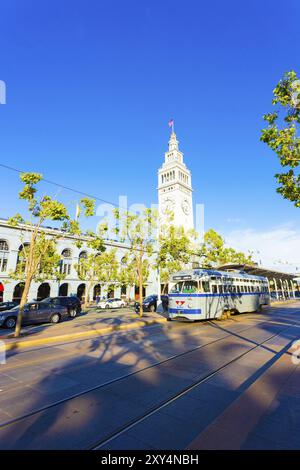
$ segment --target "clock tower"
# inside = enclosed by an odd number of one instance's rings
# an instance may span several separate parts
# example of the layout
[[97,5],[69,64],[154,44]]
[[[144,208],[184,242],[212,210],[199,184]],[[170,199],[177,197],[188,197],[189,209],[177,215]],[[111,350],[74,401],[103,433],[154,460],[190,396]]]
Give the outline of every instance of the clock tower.
[[174,226],[183,226],[186,230],[194,228],[193,215],[192,193],[193,191],[191,183],[191,173],[183,161],[183,154],[179,149],[179,144],[172,123],[172,130],[169,142],[169,147],[167,152],[165,152],[165,160],[162,166],[158,171],[158,198],[159,216],[162,221],[166,218],[166,213],[171,210],[174,214]]

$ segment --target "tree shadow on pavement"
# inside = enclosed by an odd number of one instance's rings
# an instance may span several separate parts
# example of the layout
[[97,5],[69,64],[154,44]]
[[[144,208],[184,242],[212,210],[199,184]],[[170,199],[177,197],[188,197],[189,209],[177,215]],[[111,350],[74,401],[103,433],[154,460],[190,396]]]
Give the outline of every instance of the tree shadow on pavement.
[[[172,398],[201,379],[205,381],[159,411],[105,448],[140,448],[181,449],[188,445],[200,432],[212,423],[219,413],[242,393],[275,362],[283,348],[297,336],[296,328],[293,333],[287,329],[288,321],[278,316],[270,321],[263,316],[245,315],[221,323],[169,324],[109,335],[53,348],[59,357],[51,361],[51,352],[40,351],[40,363],[34,379],[29,377],[32,365],[23,365],[20,358],[19,378],[13,369],[9,374],[24,385],[14,393],[13,386],[7,389],[7,399],[0,398],[0,412],[5,409],[16,421],[0,426],[0,449],[86,449],[106,440],[116,432]],[[270,344],[256,347],[263,341],[276,334],[283,346]],[[254,354],[254,363],[243,364],[250,354]],[[248,353],[252,348],[256,348],[257,353]],[[232,361],[232,366],[222,367]],[[241,357],[240,362],[234,360]]]

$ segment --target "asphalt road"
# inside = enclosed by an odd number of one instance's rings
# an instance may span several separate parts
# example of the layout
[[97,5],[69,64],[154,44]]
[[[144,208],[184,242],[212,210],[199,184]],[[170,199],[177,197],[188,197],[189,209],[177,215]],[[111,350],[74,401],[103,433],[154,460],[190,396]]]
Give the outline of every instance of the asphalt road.
[[292,360],[291,344],[300,337],[300,302],[266,309],[262,313],[238,315],[222,322],[170,323],[101,337],[11,354],[6,365],[0,365],[0,449],[154,449],[249,448],[295,449],[300,447],[300,369]]

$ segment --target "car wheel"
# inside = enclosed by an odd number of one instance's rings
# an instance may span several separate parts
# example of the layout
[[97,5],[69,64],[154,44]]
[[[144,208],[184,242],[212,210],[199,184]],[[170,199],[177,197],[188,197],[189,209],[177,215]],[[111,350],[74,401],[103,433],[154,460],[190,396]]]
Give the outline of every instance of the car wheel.
[[14,317],[11,317],[7,318],[4,324],[5,328],[7,328],[11,329],[15,327],[16,325],[16,318]]
[[155,312],[156,308],[155,310],[155,305],[152,304],[149,309],[151,313],[152,312]]
[[105,305],[105,309],[109,309],[109,305],[107,305],[109,304]]
[[51,316],[50,321],[51,323],[55,324],[59,323],[60,319],[60,315],[56,313],[55,313]]

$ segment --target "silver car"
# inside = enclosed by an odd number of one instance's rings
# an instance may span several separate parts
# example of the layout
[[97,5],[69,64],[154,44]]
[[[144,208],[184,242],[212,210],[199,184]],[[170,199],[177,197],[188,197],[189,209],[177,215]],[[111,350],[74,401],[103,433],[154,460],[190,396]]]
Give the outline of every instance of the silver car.
[[[32,324],[45,323],[49,322],[54,324],[58,323],[63,319],[69,317],[68,309],[59,305],[48,304],[41,302],[30,302],[25,305],[22,318],[22,326]],[[17,319],[19,311],[19,306],[17,306],[12,309],[0,312],[0,327],[10,328],[11,329],[16,326]]]

